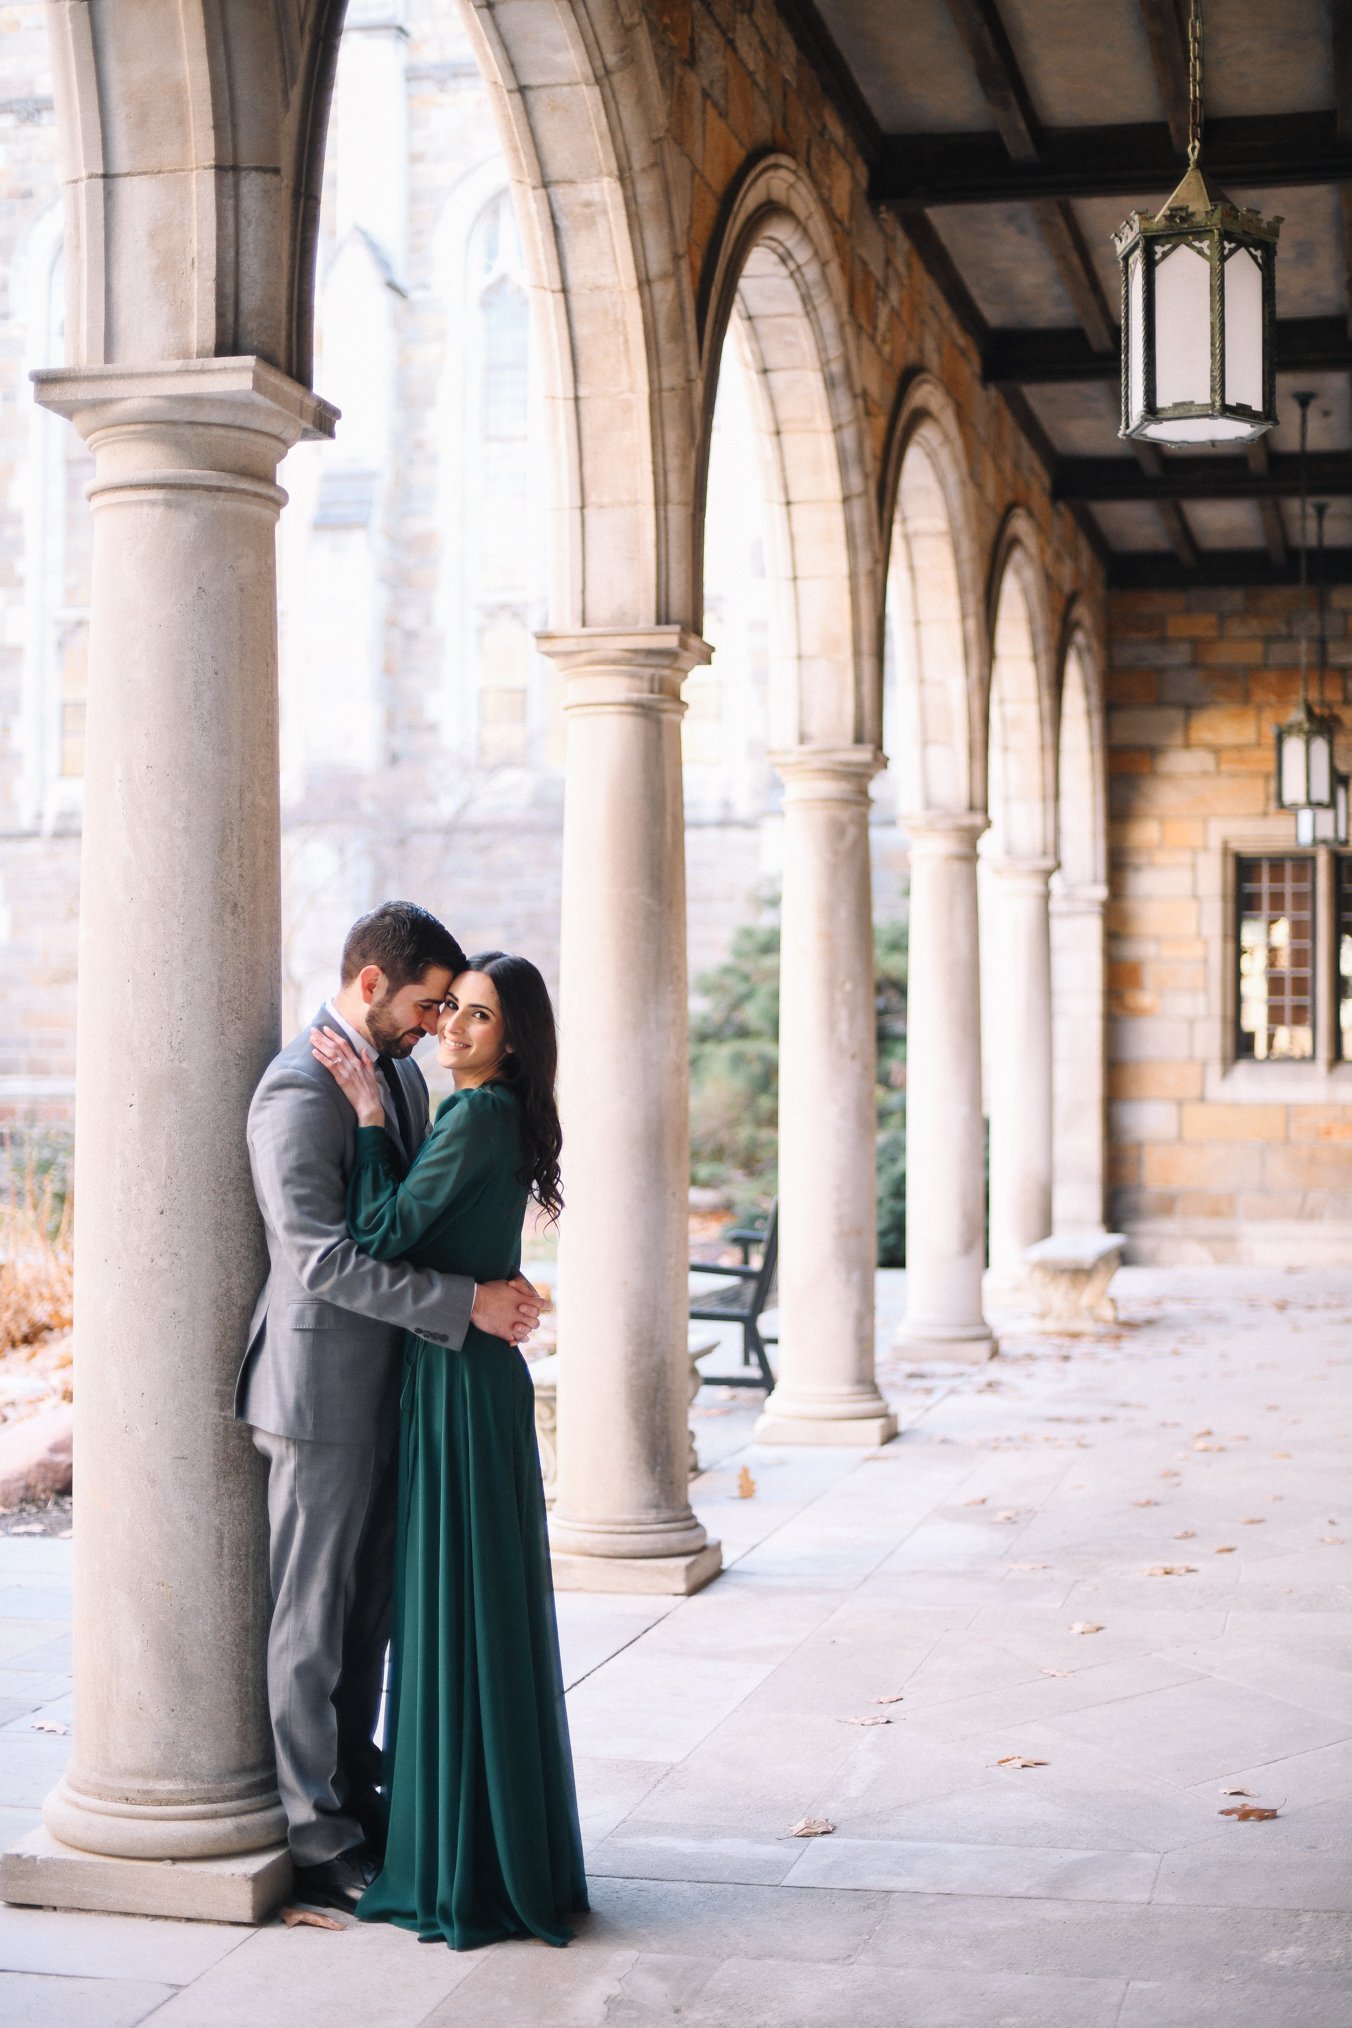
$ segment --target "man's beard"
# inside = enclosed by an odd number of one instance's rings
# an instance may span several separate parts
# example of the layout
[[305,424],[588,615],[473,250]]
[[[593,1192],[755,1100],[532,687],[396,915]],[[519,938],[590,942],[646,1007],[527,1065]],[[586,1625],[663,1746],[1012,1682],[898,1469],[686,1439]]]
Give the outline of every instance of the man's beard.
[[395,1024],[384,1010],[389,996],[380,1002],[373,1002],[367,1010],[366,1025],[369,1037],[378,1054],[395,1059],[401,1059],[411,1054],[421,1036],[421,1030],[409,1040],[409,1030]]

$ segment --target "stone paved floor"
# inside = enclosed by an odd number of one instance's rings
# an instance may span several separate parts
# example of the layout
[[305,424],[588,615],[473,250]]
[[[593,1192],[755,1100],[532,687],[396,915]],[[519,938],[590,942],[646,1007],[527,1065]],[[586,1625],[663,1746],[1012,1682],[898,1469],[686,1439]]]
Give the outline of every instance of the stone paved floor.
[[[1352,1787],[1352,1497],[1345,1460],[1352,1412],[1352,1272],[1133,1271],[1121,1276],[1125,1328],[1094,1346],[1042,1339],[1014,1320],[1000,1361],[980,1371],[889,1369],[904,1435],[880,1453],[770,1452],[748,1447],[749,1406],[702,1397],[700,1511],[725,1542],[731,1569],[700,1597],[679,1603],[569,1596],[560,1603],[595,1913],[566,1953],[518,1943],[462,1957],[388,1930],[287,1933],[0,1908],[0,2021],[24,2028],[272,2028],[875,2028],[1346,2028],[1352,2016],[1348,1813]],[[34,1722],[68,1718],[68,1542],[9,1537],[0,1543],[0,1831],[28,1827],[69,1743]],[[1266,1823],[1223,1817],[1238,1789],[1280,1814]],[[785,1834],[804,1815],[831,1819],[834,1835],[803,1841]],[[754,1497],[736,1497],[743,1463],[757,1482]]]

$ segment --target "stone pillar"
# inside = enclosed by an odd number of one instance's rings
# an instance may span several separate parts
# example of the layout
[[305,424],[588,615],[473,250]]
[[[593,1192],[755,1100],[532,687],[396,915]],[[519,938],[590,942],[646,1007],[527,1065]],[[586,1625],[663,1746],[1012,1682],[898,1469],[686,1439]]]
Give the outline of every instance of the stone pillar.
[[876,1252],[876,1040],[869,834],[869,783],[882,761],[873,747],[804,748],[773,757],[785,785],[783,860],[780,1048],[778,1382],[755,1429],[762,1443],[878,1445],[896,1435],[896,1421],[876,1386],[874,1332]]
[[559,1277],[558,1471],[551,1530],[555,1581],[562,1588],[687,1593],[707,1582],[721,1568],[721,1553],[691,1512],[688,1491],[688,1020],[680,721],[683,677],[710,652],[698,637],[675,625],[627,630],[597,628],[539,636],[539,645],[564,675],[567,753],[562,887],[561,1080],[566,1195]]
[[982,1312],[982,1279],[985,1263],[985,1129],[983,1120],[976,840],[986,827],[986,815],[976,812],[908,818],[910,889],[907,990],[907,1086],[906,1313],[895,1348],[903,1357],[981,1362],[993,1355],[997,1345]]
[[1108,887],[1100,884],[1064,889],[1053,886],[1050,903],[1053,994],[1053,1116],[1054,1120],[1053,1229],[1058,1234],[1104,1230],[1105,1190],[1106,1084],[1105,1031],[1105,915]]
[[1052,1210],[1051,974],[1048,884],[1054,860],[993,857],[988,861],[990,949],[983,957],[983,993],[988,999],[989,1189],[990,1267],[1007,1284],[1024,1278],[1023,1250],[1050,1233]]
[[75,1708],[72,1761],[44,1807],[45,1827],[5,1858],[1,1886],[10,1900],[255,1921],[289,1882],[265,1699],[266,1519],[259,1463],[231,1412],[233,1386],[265,1260],[243,1132],[250,1093],[278,1042],[279,858],[275,548],[278,461],[301,435],[332,434],[333,410],[260,360],[245,358],[42,372],[37,399],[73,421],[95,456],[89,691],[79,957],[76,1160]]

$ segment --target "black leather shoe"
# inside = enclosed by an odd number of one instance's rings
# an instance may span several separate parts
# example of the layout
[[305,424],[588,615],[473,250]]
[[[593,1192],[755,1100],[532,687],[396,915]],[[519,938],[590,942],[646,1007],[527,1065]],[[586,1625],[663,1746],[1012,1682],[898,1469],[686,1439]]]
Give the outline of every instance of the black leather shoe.
[[294,1868],[294,1898],[297,1902],[320,1907],[331,1907],[351,1912],[375,1876],[376,1867],[364,1848],[358,1847],[319,1864]]

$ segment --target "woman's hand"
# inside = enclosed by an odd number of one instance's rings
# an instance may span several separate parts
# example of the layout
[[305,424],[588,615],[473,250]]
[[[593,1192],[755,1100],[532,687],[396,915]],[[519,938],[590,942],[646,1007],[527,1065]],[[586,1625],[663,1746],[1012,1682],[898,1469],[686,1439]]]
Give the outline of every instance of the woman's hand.
[[354,1051],[343,1037],[331,1028],[310,1030],[313,1056],[330,1071],[353,1106],[359,1127],[385,1127],[386,1121],[380,1079],[372,1061]]

